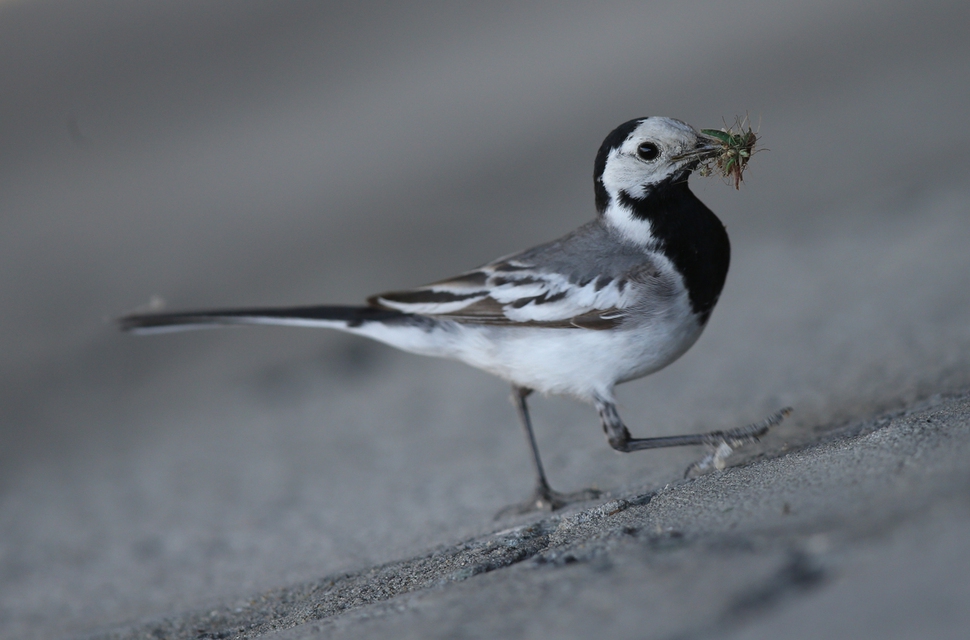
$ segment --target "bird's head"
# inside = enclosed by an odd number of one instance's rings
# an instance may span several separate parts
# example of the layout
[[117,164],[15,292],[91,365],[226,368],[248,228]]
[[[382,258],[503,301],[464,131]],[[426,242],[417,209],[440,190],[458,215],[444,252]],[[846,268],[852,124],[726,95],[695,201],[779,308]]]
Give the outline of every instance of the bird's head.
[[[663,117],[648,117],[631,120],[614,129],[605,139],[596,157],[594,172],[596,207],[600,214],[612,218],[618,216],[627,217],[625,213],[607,211],[612,208],[624,208],[623,203],[646,200],[661,190],[686,182],[689,175],[702,161],[715,157],[724,150],[718,140],[699,132],[682,121]],[[622,222],[618,219],[614,223]]]

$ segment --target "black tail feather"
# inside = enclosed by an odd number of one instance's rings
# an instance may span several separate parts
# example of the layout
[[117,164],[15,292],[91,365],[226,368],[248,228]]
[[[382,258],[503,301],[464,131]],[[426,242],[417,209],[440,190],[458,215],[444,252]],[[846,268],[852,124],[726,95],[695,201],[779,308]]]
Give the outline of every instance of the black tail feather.
[[347,323],[347,327],[355,327],[371,321],[383,322],[409,318],[409,314],[398,311],[365,306],[307,306],[307,307],[261,308],[132,314],[119,318],[117,322],[121,330],[129,332],[144,332],[191,329],[244,324],[273,324],[274,320],[280,323],[321,320],[342,321]]

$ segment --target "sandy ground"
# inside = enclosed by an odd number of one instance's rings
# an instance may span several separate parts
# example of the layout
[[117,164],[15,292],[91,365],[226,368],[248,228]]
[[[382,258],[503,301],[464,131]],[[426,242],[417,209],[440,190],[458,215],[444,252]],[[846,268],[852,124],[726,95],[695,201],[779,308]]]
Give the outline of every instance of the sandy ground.
[[815,638],[819,637],[964,638],[970,614],[965,605],[970,589],[966,580],[970,556],[965,534],[970,523],[970,485],[964,462],[970,450],[970,395],[934,399],[856,426],[825,442],[695,481],[674,483],[656,491],[630,491],[595,506],[530,521],[405,560],[267,592],[105,634],[104,638],[265,636],[280,638],[446,638],[607,637],[620,638]]
[[[858,637],[952,637],[966,625],[967,443],[970,370],[970,189],[966,114],[970,105],[970,8],[964,3],[692,3],[409,4],[336,8],[317,3],[87,2],[0,1],[0,321],[0,638],[45,638],[169,631],[195,638],[199,611],[216,611],[215,634],[244,619],[255,634],[329,610],[319,586],[336,576],[367,582],[371,567],[399,567],[405,575],[434,548],[481,567],[488,545],[521,541],[531,551],[503,555],[492,571],[435,573],[435,586],[352,600],[353,610],[281,631],[292,636],[559,635],[797,637],[825,633]],[[625,507],[590,505],[564,515],[496,525],[491,515],[530,490],[528,456],[502,382],[455,363],[417,358],[339,334],[292,329],[209,332],[138,339],[117,334],[109,320],[160,295],[171,308],[358,301],[369,293],[431,281],[565,233],[592,217],[592,155],[610,128],[636,115],[671,115],[705,128],[747,112],[760,124],[764,146],[739,193],[714,179],[693,178],[694,190],[726,223],[734,251],[728,283],[706,333],[692,350],[667,370],[620,388],[621,411],[636,436],[735,427],[791,404],[797,413],[727,471],[685,484],[678,480],[699,449],[619,455],[606,446],[591,408],[560,398],[533,401],[538,437],[553,484],[563,490],[597,485]],[[275,618],[249,602],[280,593],[311,594]]]

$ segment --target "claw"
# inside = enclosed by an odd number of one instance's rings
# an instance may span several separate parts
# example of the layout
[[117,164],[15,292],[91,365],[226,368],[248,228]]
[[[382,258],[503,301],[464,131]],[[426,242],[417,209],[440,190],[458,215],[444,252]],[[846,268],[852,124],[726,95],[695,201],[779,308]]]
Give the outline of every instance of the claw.
[[511,505],[502,509],[496,514],[495,519],[501,519],[509,516],[526,514],[537,511],[555,511],[574,503],[597,499],[602,495],[601,491],[592,488],[570,493],[561,493],[545,487],[538,487],[530,499],[522,503]]

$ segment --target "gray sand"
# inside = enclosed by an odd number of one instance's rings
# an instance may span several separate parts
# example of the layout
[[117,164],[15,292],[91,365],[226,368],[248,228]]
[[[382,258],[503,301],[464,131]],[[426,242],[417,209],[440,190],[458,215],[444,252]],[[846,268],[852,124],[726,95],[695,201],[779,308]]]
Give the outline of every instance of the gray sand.
[[[410,3],[400,8],[302,4],[19,0],[0,3],[0,78],[0,301],[0,638],[80,637],[184,629],[187,637],[313,621],[279,632],[291,636],[520,636],[955,637],[966,630],[967,433],[970,380],[970,127],[970,48],[967,3],[739,3],[713,8],[699,3],[506,6]],[[553,485],[564,491],[595,485],[623,502],[581,505],[571,512],[494,523],[494,512],[527,496],[531,481],[527,452],[502,381],[455,363],[422,359],[335,333],[292,329],[209,332],[138,339],[118,334],[108,320],[161,295],[170,308],[358,301],[370,293],[428,282],[565,233],[592,217],[592,155],[609,129],[632,116],[670,115],[707,128],[747,111],[760,124],[764,145],[739,192],[715,179],[692,178],[693,190],[726,222],[734,253],[727,286],[702,340],[671,368],[620,388],[621,413],[638,437],[737,427],[790,404],[793,417],[722,472],[685,483],[679,479],[699,448],[620,455],[608,449],[591,408],[562,398],[533,401],[538,438]],[[341,575],[368,597],[323,586]]]
[[282,638],[593,637],[603,632],[616,638],[727,637],[965,637],[970,554],[965,535],[970,522],[970,481],[964,465],[970,450],[970,395],[931,400],[855,426],[816,445],[691,481],[677,482],[656,491],[629,491],[594,506],[541,517],[401,561],[273,590],[179,615],[117,629],[104,638],[268,636]]

